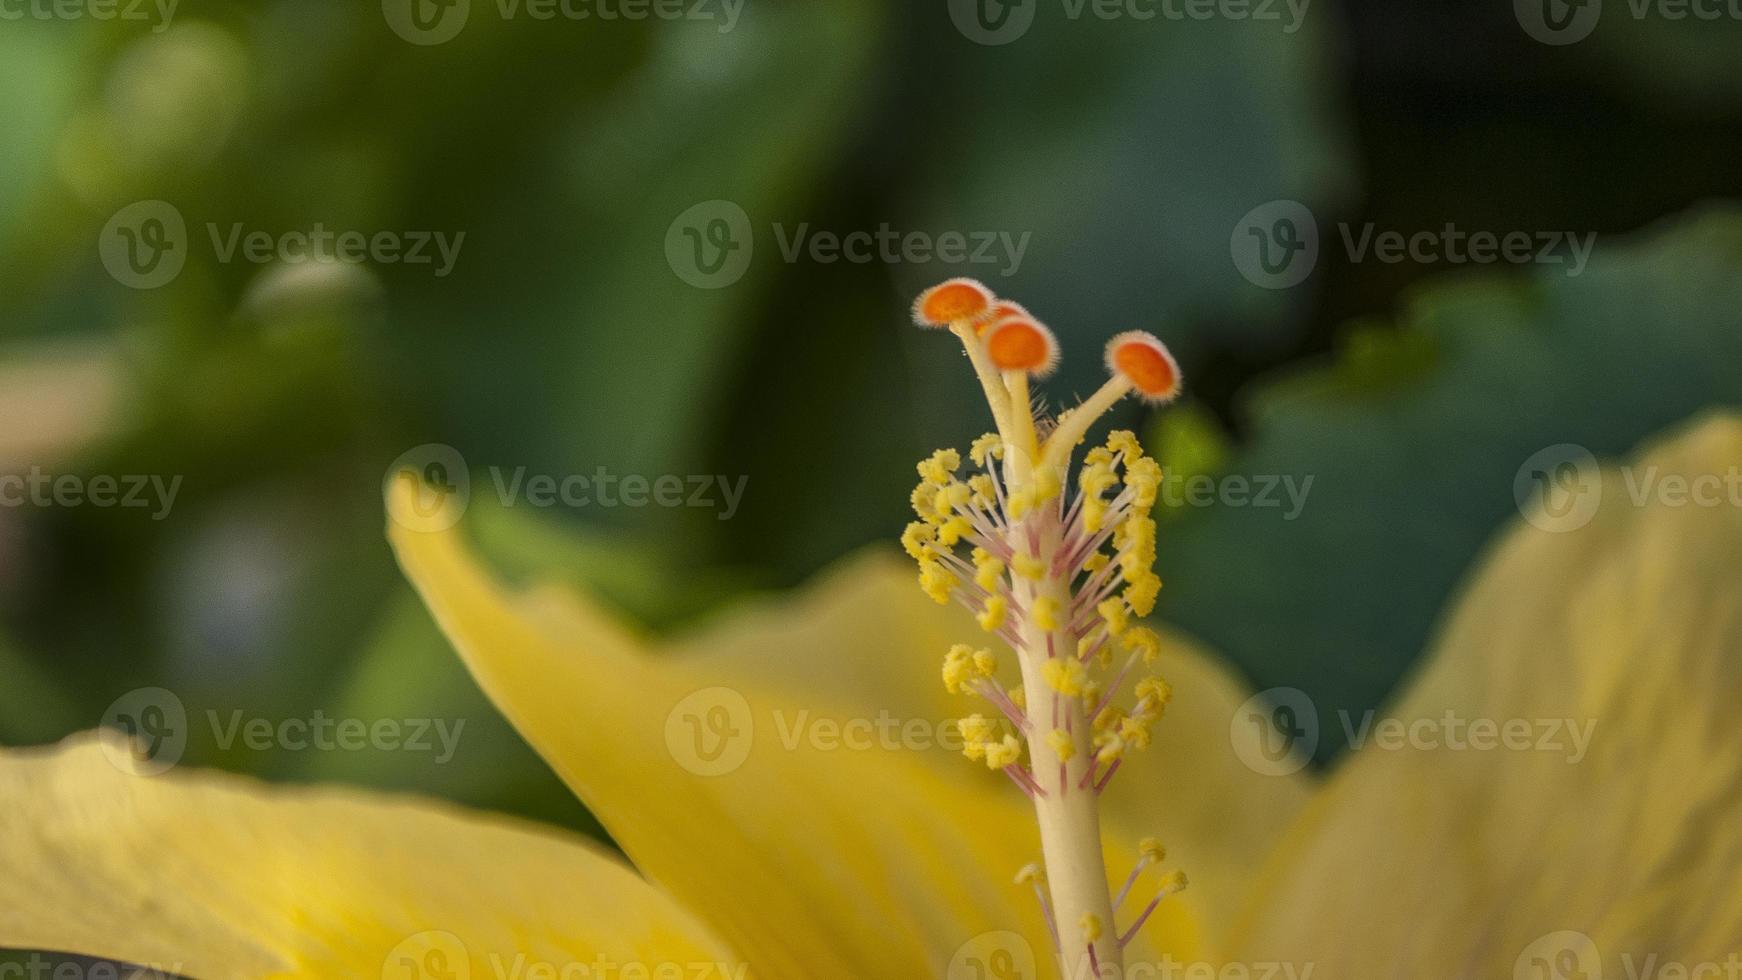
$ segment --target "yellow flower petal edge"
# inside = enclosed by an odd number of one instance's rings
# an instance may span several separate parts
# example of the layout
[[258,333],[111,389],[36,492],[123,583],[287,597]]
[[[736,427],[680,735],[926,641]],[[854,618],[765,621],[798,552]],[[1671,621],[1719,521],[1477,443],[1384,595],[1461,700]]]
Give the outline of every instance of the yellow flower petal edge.
[[[428,531],[390,520],[389,533],[401,565],[487,694],[592,810],[638,867],[714,927],[764,978],[936,976],[962,968],[990,944],[1045,962],[1051,951],[1027,941],[1046,933],[1031,893],[1012,884],[1012,875],[1039,852],[1031,820],[1005,788],[942,775],[903,746],[854,749],[808,725],[827,706],[768,691],[707,656],[660,657],[609,614],[579,596],[550,588],[519,594],[507,591],[479,566],[456,530]],[[1185,957],[1201,955],[1199,926],[1188,904],[1159,914],[1144,955],[1163,947]],[[828,659],[841,656],[850,639],[840,633],[787,656]],[[416,484],[411,474],[391,484],[388,509],[413,506]]]
[[695,919],[598,846],[548,829],[426,801],[335,789],[273,788],[242,777],[186,769],[150,776],[136,774],[129,745],[107,732],[75,736],[58,747],[0,752],[0,947],[70,952],[117,959],[198,978],[363,977],[379,980],[420,980],[431,976],[498,976],[516,967],[570,975],[605,964],[673,965],[693,976],[692,964],[714,964],[736,977],[742,966]]
[[[929,750],[916,753],[955,780],[978,780],[990,788],[1009,790],[1002,774],[961,765],[958,746],[929,738],[947,720],[962,714],[962,700],[937,682],[936,652],[975,630],[972,615],[958,607],[937,605],[914,588],[911,566],[892,553],[874,547],[839,563],[801,592],[731,608],[662,648],[663,656],[709,658],[722,672],[764,690],[789,692],[794,701],[814,705],[813,718],[870,719],[881,727],[863,727],[863,738],[881,741],[897,737],[910,724]],[[1260,772],[1240,760],[1260,757],[1255,747],[1241,755],[1234,741],[1256,744],[1257,728],[1230,723],[1251,693],[1229,670],[1190,639],[1158,626],[1162,646],[1157,666],[1176,690],[1166,721],[1155,729],[1153,749],[1127,758],[1119,792],[1103,795],[1105,815],[1117,839],[1134,841],[1151,834],[1161,837],[1181,865],[1194,869],[1192,889],[1177,900],[1196,905],[1211,940],[1229,929],[1264,860],[1314,789],[1306,770]],[[824,647],[835,651],[829,656],[806,655]]]
[[1737,499],[1742,450],[1742,418],[1732,415],[1704,420],[1619,469],[1577,483],[1574,494],[1594,507],[1589,524],[1556,533],[1554,520],[1514,527],[1485,562],[1408,694],[1381,716],[1420,726],[1418,735],[1372,736],[1304,815],[1256,901],[1241,953],[1244,960],[1311,962],[1320,974],[1358,980],[1407,976],[1723,976],[1742,944],[1742,726],[1735,721],[1742,690],[1742,507]]

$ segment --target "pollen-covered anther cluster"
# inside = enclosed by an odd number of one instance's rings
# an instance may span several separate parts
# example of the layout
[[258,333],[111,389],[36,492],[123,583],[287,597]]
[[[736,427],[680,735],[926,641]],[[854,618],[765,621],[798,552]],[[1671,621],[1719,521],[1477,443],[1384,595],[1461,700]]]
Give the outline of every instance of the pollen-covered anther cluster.
[[971,714],[958,722],[966,756],[1005,773],[1035,802],[1045,850],[1049,926],[1073,933],[1062,938],[1061,953],[1075,948],[1103,966],[1136,930],[1117,933],[1096,833],[1081,826],[1096,820],[1094,803],[1130,751],[1145,749],[1172,695],[1167,682],[1150,671],[1163,653],[1160,636],[1138,621],[1152,613],[1162,584],[1154,571],[1157,526],[1151,514],[1164,474],[1130,431],[1116,431],[1078,456],[1090,428],[1127,394],[1157,405],[1178,397],[1182,381],[1176,362],[1158,338],[1138,330],[1115,335],[1104,352],[1110,379],[1088,398],[1054,418],[1034,408],[1028,383],[1053,371],[1060,357],[1054,333],[1021,306],[998,298],[978,282],[958,278],[921,294],[913,309],[919,324],[947,328],[960,339],[986,396],[996,430],[974,440],[965,459],[956,449],[939,450],[920,462],[911,502],[917,519],[906,527],[901,543],[919,565],[920,588],[938,603],[958,602],[972,612],[982,629],[1013,652],[1018,678],[999,679],[1000,662],[990,649],[957,644],[945,656],[942,677],[948,692],[979,697],[996,709],[996,714]]

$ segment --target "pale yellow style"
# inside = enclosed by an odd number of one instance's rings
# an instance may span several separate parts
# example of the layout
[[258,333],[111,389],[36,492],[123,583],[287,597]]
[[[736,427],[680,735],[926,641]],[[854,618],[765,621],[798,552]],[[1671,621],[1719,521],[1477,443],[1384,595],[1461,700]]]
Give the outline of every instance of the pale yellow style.
[[[911,569],[880,552],[853,559],[798,596],[733,611],[675,643],[649,640],[582,597],[547,588],[510,589],[477,564],[458,530],[423,533],[391,527],[400,561],[486,691],[619,840],[632,866],[568,835],[424,801],[345,790],[276,788],[233,776],[177,770],[154,778],[126,774],[86,735],[58,748],[0,753],[0,946],[58,949],[170,965],[196,977],[407,977],[458,942],[473,979],[499,976],[512,962],[719,963],[765,978],[940,976],[974,937],[1008,931],[1027,938],[1044,976],[1049,955],[1031,887],[1012,885],[1013,870],[1039,857],[1031,809],[1000,774],[967,766],[949,748],[827,749],[790,735],[798,717],[946,719],[961,707],[938,683],[936,653],[978,629],[968,614],[932,604],[913,587]],[[1194,886],[1168,900],[1125,955],[1128,970],[1168,952],[1179,961],[1288,961],[1325,978],[1512,977],[1519,956],[1539,935],[1577,929],[1602,953],[1605,975],[1626,976],[1623,957],[1700,964],[1742,947],[1742,724],[1742,509],[1631,501],[1628,483],[1611,471],[1595,521],[1559,535],[1520,523],[1494,547],[1393,715],[1596,718],[1596,736],[1583,762],[1537,752],[1359,751],[1316,794],[1299,778],[1262,776],[1238,762],[1229,723],[1247,692],[1185,640],[1163,630],[1159,666],[1177,693],[1149,751],[1131,758],[1103,809],[1113,868],[1127,868],[1142,837],[1160,837]],[[674,706],[710,686],[741,693],[755,726],[745,759],[731,772],[705,777],[667,731]],[[1742,422],[1728,418],[1703,423],[1635,461],[1633,473],[1712,475],[1742,463]]]

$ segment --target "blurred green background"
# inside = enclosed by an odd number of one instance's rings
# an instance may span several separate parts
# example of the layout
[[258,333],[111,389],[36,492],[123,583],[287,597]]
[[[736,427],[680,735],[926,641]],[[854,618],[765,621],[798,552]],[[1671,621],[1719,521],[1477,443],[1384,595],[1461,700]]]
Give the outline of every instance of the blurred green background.
[[[843,554],[900,532],[915,458],[987,427],[958,351],[910,327],[906,308],[916,289],[952,274],[976,275],[1055,326],[1067,355],[1046,396],[1063,405],[1098,384],[1100,342],[1116,329],[1152,329],[1181,354],[1192,393],[1164,417],[1124,412],[1176,473],[1314,480],[1296,518],[1263,507],[1177,506],[1162,530],[1163,616],[1228,655],[1256,687],[1299,686],[1328,711],[1377,706],[1420,653],[1447,598],[1494,531],[1517,515],[1513,478],[1532,452],[1566,442],[1608,458],[1701,409],[1742,398],[1742,23],[1670,19],[1613,2],[1587,38],[1548,45],[1527,30],[1528,2],[1317,0],[1279,20],[1097,17],[1061,0],[1013,5],[1034,17],[1021,36],[982,44],[962,3],[747,0],[730,23],[719,0],[675,20],[537,20],[482,0],[440,44],[378,2],[182,0],[169,20],[0,19],[0,473],[181,479],[169,510],[29,503],[0,506],[0,742],[34,745],[97,725],[115,699],[144,686],[174,690],[190,714],[466,718],[459,753],[256,752],[195,732],[183,759],[288,781],[332,780],[420,791],[593,830],[589,817],[483,701],[396,570],[382,538],[381,478],[392,460],[430,442],[453,447],[473,476],[472,526],[504,568],[574,580],[668,630],[742,594],[794,585]],[[497,507],[489,470],[748,478],[731,519],[710,508]],[[1594,234],[1590,264],[1382,261],[1344,246],[1341,228],[1432,232],[1451,224],[1464,231]],[[277,234],[315,229],[465,238],[446,275],[437,264],[250,261],[220,248],[235,228]],[[1004,234],[1027,243],[1020,262],[852,261],[782,254],[793,234],[879,230]],[[1300,284],[1275,289],[1243,277],[1233,258],[1245,216],[1273,201],[1301,201],[1317,220],[1319,260]],[[149,289],[112,270],[116,215],[139,201],[162,201],[186,222],[180,274]],[[748,219],[743,274],[702,289],[684,267],[685,213],[724,200]],[[1329,730],[1319,760],[1342,749]]]

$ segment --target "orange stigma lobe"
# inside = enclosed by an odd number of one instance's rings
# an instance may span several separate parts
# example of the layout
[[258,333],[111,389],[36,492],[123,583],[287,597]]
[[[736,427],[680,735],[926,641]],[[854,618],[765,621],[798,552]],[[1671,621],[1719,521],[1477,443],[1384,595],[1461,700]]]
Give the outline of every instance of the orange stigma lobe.
[[1107,350],[1107,364],[1109,371],[1124,377],[1145,400],[1155,403],[1165,403],[1177,397],[1181,389],[1181,374],[1177,363],[1164,344],[1152,335],[1142,331],[1130,331],[1116,336],[1109,342]]
[[1029,317],[1018,315],[1005,317],[993,323],[984,333],[987,355],[994,365],[1005,371],[1020,371],[1038,375],[1049,374],[1058,362],[1058,345],[1050,330]]
[[994,294],[984,285],[976,280],[965,278],[958,278],[945,281],[922,292],[914,304],[914,320],[922,326],[941,327],[957,322],[980,320],[988,314],[996,300]]

